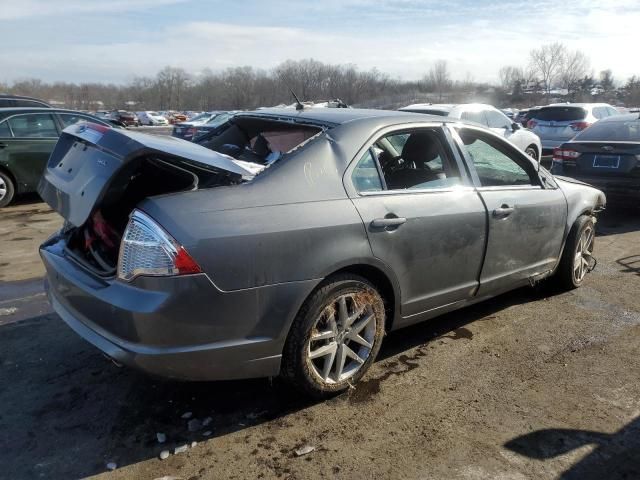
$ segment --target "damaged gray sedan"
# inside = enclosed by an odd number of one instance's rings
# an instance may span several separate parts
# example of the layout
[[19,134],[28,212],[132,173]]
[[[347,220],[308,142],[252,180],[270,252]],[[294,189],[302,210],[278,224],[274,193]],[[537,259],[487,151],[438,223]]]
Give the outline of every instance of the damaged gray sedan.
[[41,245],[40,252],[47,270],[47,291],[53,307],[72,329],[117,362],[170,378],[194,380],[234,379],[280,375],[310,395],[321,396],[343,391],[365,374],[379,351],[385,333],[550,277],[566,288],[579,287],[595,263],[593,256],[595,216],[605,205],[604,193],[583,183],[555,177],[500,136],[459,120],[408,113],[351,109],[273,110],[236,114],[205,146],[85,123],[67,128],[58,142],[39,187],[40,195],[67,220],[63,229]]

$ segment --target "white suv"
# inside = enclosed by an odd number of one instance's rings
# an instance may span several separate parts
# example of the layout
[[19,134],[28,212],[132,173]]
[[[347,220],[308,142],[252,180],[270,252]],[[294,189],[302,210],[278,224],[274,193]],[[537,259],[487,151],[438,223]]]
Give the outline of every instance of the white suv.
[[482,104],[413,104],[398,110],[402,111],[429,114],[458,118],[474,122],[486,127],[503,136],[535,160],[540,161],[542,150],[540,138],[534,133],[521,127],[518,123],[514,122],[498,109],[490,105]]
[[614,107],[605,103],[562,103],[549,105],[538,109],[528,122],[527,127],[541,138],[544,151],[551,150],[570,140],[578,134],[600,119],[621,114]]

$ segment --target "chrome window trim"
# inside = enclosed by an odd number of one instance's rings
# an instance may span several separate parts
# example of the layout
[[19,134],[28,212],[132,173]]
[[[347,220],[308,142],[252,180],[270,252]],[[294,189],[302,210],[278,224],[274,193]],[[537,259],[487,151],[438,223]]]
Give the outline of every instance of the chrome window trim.
[[387,190],[371,191],[359,192],[358,195],[362,197],[376,196],[380,195],[384,196],[391,195],[414,194],[437,193],[467,192],[472,192],[476,190],[474,187],[464,185],[457,188],[449,188],[417,189],[401,189]]
[[487,191],[499,191],[506,190],[510,191],[525,190],[543,190],[542,186],[537,185],[521,185],[523,186],[515,185],[509,185],[505,186],[490,186],[478,187],[477,190],[478,192]]

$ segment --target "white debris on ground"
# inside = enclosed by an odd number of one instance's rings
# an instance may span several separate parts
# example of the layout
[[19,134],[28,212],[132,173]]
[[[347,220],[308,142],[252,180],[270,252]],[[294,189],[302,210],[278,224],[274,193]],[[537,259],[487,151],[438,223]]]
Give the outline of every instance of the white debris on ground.
[[211,429],[206,431],[201,434],[206,437],[210,436],[212,433]]
[[112,471],[116,469],[117,468],[117,464],[113,462],[110,462],[106,464],[107,469]]
[[190,446],[192,447],[190,448],[195,448],[193,447],[197,446],[197,442],[196,441],[192,441]]
[[314,451],[315,447],[307,445],[305,446],[304,446],[294,450],[295,455],[299,457],[300,456],[306,455]]
[[163,460],[167,459],[170,455],[170,454],[169,450],[164,450],[162,451],[161,451],[159,456],[161,460]]
[[166,439],[166,434],[161,432],[157,432],[156,435],[158,443],[165,443]]
[[186,412],[180,417],[183,419],[188,419],[192,417],[193,413],[189,411],[190,412]]
[[7,308],[0,308],[0,316],[5,316],[12,315],[17,312],[18,309],[15,307],[11,307]]
[[182,445],[174,448],[174,454],[178,454],[183,453],[187,451],[189,447],[186,445]]

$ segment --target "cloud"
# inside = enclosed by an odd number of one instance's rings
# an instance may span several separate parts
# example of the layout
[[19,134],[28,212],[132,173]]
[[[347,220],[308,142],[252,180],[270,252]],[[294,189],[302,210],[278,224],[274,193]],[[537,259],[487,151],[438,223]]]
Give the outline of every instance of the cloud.
[[[194,74],[204,69],[220,70],[231,66],[250,65],[257,68],[271,68],[287,59],[314,58],[329,63],[352,63],[363,69],[375,67],[384,72],[407,79],[422,78],[436,59],[446,59],[455,77],[461,79],[469,75],[479,81],[496,81],[499,68],[505,65],[527,65],[529,51],[545,43],[561,41],[588,54],[595,72],[610,67],[619,80],[640,72],[640,67],[634,56],[636,25],[640,24],[640,4],[635,0],[604,1],[582,0],[570,4],[544,0],[533,2],[513,0],[509,5],[467,0],[455,0],[443,7],[442,2],[407,0],[328,0],[312,3],[275,0],[267,5],[258,2],[249,16],[247,8],[211,8],[209,12],[193,10],[193,5],[180,10],[185,18],[217,18],[217,20],[174,21],[167,17],[160,26],[146,15],[139,28],[129,28],[124,36],[81,35],[64,41],[45,41],[26,43],[8,33],[9,43],[0,52],[0,64],[7,66],[0,81],[34,76],[48,80],[124,82],[135,76],[151,76],[166,65],[181,67]],[[177,0],[137,0],[136,7],[166,4]],[[129,4],[121,0],[102,0],[111,9],[127,9]],[[119,15],[102,11],[100,18],[110,18],[117,29]],[[99,8],[97,3],[76,2],[91,5],[85,8]],[[25,5],[33,4],[35,0],[26,0]],[[84,11],[90,15],[98,11]]]
[[2,0],[2,8],[0,8],[0,20],[13,20],[44,16],[49,17],[65,15],[75,15],[91,13],[109,13],[141,10],[179,3],[186,0],[18,0]]

